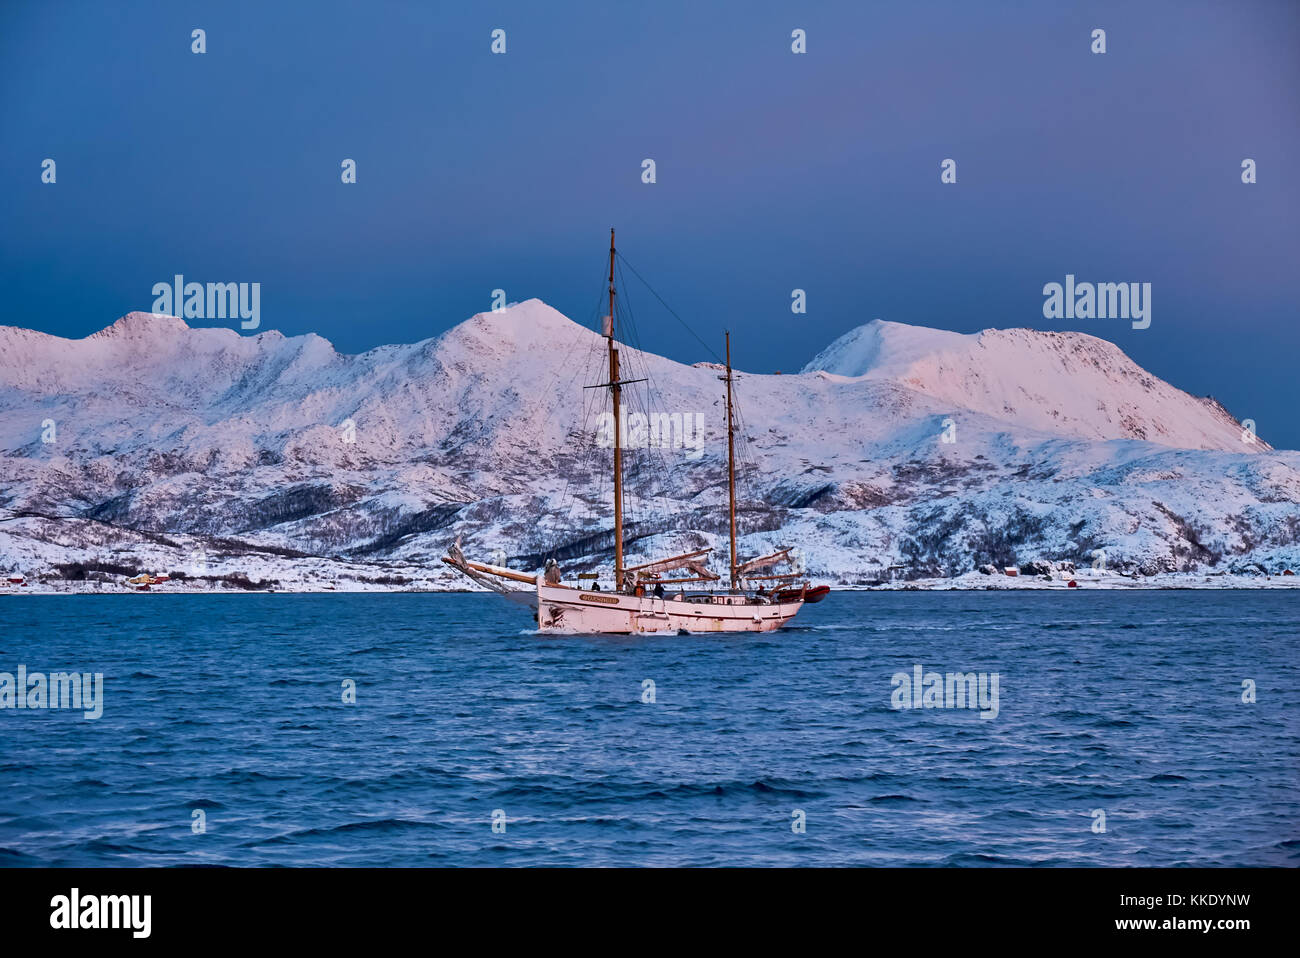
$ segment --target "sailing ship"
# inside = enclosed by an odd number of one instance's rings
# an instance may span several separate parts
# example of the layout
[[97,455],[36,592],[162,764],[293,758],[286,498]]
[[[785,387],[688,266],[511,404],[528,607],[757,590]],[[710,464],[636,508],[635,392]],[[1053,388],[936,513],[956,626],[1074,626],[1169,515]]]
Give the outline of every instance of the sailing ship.
[[[469,561],[462,552],[459,537],[442,561],[484,587],[533,608],[539,629],[542,633],[623,634],[658,632],[770,632],[787,625],[806,603],[821,601],[829,591],[828,586],[810,586],[788,547],[742,562],[737,551],[736,464],[736,421],[729,333],[726,334],[725,358],[726,402],[728,461],[729,573],[726,589],[719,588],[722,578],[706,566],[711,549],[706,548],[630,566],[625,563],[623,499],[623,430],[616,425],[612,432],[614,584],[610,590],[565,583],[555,558],[547,559],[541,574],[533,575],[497,564]],[[621,379],[616,323],[615,244],[611,228],[608,287],[609,307],[603,330],[608,356],[608,381],[591,387],[609,389],[614,424],[621,423],[622,389],[634,380]],[[507,583],[521,583],[531,588],[520,590]]]

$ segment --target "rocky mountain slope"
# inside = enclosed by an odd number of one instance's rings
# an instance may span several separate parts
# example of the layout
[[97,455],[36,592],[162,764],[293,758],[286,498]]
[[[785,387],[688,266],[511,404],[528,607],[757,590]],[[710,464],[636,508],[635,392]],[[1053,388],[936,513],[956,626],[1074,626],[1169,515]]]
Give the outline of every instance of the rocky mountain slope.
[[[570,571],[610,567],[609,453],[600,443],[604,390],[581,388],[607,379],[601,337],[535,299],[498,312],[478,315],[433,339],[345,356],[319,337],[190,328],[178,318],[133,312],[86,339],[71,341],[15,327],[0,327],[0,567],[77,576],[103,568],[171,568],[209,575],[241,574],[287,586],[328,582],[441,587],[455,582],[436,560],[458,535],[468,553],[501,554],[524,569],[555,553]],[[743,419],[742,553],[797,544],[813,576],[842,583],[959,575],[979,567],[1046,559],[1130,572],[1275,572],[1300,564],[1300,455],[1243,440],[1243,429],[1220,404],[1189,395],[1142,370],[1111,343],[1087,335],[1011,329],[968,335],[875,321],[840,337],[796,375],[736,375]],[[679,416],[664,447],[632,450],[628,460],[629,551],[634,559],[707,543],[725,548],[725,416],[716,364],[687,366],[624,346],[623,376],[650,380],[626,389],[631,411]]]

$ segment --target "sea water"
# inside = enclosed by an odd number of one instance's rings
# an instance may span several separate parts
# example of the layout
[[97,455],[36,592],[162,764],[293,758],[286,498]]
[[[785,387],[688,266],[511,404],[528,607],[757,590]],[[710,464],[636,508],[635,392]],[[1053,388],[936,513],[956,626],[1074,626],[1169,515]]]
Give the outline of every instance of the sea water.
[[[789,629],[766,635],[540,636],[526,610],[489,595],[435,594],[14,596],[0,599],[0,673],[103,675],[99,718],[71,708],[0,708],[0,864],[9,865],[991,865],[1294,865],[1300,862],[1300,652],[1300,599],[1290,592],[838,592],[802,612]],[[974,682],[973,702],[949,694],[949,674]]]

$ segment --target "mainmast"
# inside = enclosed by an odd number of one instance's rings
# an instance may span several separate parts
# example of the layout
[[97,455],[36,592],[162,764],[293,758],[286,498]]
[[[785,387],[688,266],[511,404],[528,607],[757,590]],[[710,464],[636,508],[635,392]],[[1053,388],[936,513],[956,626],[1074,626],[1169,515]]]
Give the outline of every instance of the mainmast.
[[726,374],[724,378],[727,385],[727,417],[728,463],[729,516],[730,532],[730,586],[733,591],[738,590],[737,559],[735,461],[733,404],[732,393],[732,370],[730,356],[730,335],[728,330],[726,334]]
[[621,386],[619,374],[619,355],[615,345],[615,231],[611,227],[609,289],[609,314],[606,330],[609,359],[609,372],[612,401],[614,442],[613,453],[614,482],[615,590],[622,590],[624,573],[622,483],[622,426],[620,414]]

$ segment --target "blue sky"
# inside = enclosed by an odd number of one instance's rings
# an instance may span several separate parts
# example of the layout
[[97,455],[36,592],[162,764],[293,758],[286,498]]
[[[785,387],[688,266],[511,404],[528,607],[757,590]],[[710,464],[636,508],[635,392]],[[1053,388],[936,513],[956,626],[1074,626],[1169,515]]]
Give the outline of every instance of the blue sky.
[[[293,334],[316,331],[347,352],[435,335],[489,305],[496,287],[513,301],[538,296],[580,321],[592,320],[611,224],[628,259],[707,342],[732,328],[737,365],[754,371],[795,370],[838,335],[876,317],[967,332],[995,325],[1078,330],[1112,339],[1148,369],[1197,395],[1213,394],[1275,445],[1300,448],[1295,377],[1300,332],[1300,4],[1292,2],[996,3],[222,3],[10,3],[0,6],[0,322],[81,337],[152,303],[151,286],[182,272],[189,280],[261,282],[262,326]],[[1121,320],[1044,320],[1042,287],[1070,273],[1082,281],[1152,283],[1152,326],[1137,331]],[[706,358],[697,342],[635,285],[629,290],[643,344],[685,362]],[[807,290],[808,314],[791,315],[791,289]],[[490,54],[490,31],[506,29],[507,54]],[[957,184],[940,184],[940,162],[957,160]],[[790,31],[806,29],[808,53],[791,54]],[[358,183],[340,183],[342,159],[357,160]],[[1240,162],[1257,160],[1258,183],[1241,184]],[[57,184],[40,183],[43,158],[57,160]],[[207,53],[190,53],[193,28],[206,30]],[[1090,32],[1106,29],[1107,53],[1092,54]],[[641,183],[641,161],[656,160],[657,183]]]

